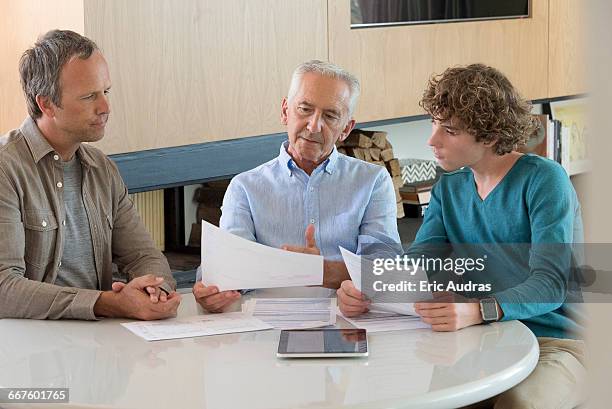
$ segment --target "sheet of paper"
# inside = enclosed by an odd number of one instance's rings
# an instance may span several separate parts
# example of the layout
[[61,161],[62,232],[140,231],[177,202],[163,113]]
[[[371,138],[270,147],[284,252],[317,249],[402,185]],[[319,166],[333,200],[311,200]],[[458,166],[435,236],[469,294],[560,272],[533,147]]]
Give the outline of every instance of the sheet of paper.
[[370,311],[357,317],[350,318],[343,316],[339,310],[338,313],[347,321],[357,328],[366,329],[367,332],[382,332],[389,331],[408,330],[424,328],[431,328],[431,326],[421,321],[419,317],[400,314],[392,312],[376,310],[370,310]]
[[269,288],[299,286],[322,285],[323,281],[323,256],[296,253],[270,247],[247,240],[227,232],[209,223],[202,221],[202,230],[201,253],[202,281],[208,285],[216,285],[220,291],[231,290]]
[[200,315],[187,318],[155,321],[142,321],[120,324],[132,332],[148,341],[152,341],[184,338],[254,331],[272,329],[272,326],[248,314],[240,312],[232,312],[232,313]]
[[313,328],[331,325],[334,325],[336,321],[336,302],[335,298],[253,298],[244,304],[244,311],[265,322],[278,329],[292,329]]
[[353,282],[353,285],[361,292],[361,285],[362,281],[361,270],[362,266],[361,265],[362,261],[360,256],[340,246],[339,247],[343,260],[347,268],[350,277]]
[[[414,306],[414,302],[402,302],[410,298],[419,298],[416,301],[431,299],[432,297],[431,293],[420,291],[412,294],[404,292],[391,293],[391,292],[380,293],[380,295],[375,294],[369,298],[372,300],[371,310],[383,311],[407,315],[415,315]],[[358,290],[362,291],[362,282],[363,278],[362,271],[373,272],[374,265],[372,261],[364,258],[350,251],[340,247],[341,254],[353,283]],[[410,280],[416,283],[423,281],[427,281],[427,276],[424,270],[418,268],[415,273],[410,276]],[[380,279],[383,280],[383,274]]]

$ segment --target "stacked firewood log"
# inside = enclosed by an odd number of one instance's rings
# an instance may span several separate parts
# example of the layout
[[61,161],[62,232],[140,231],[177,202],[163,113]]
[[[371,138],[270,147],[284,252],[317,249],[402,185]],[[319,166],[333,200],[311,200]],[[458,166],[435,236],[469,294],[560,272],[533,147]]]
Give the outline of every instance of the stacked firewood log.
[[404,210],[399,190],[403,183],[401,175],[401,168],[398,159],[394,157],[393,149],[390,143],[387,139],[387,133],[378,131],[367,131],[358,129],[354,129],[348,137],[337,145],[339,152],[365,161],[385,167],[391,176],[395,190],[397,209],[397,217],[400,218],[404,217]]

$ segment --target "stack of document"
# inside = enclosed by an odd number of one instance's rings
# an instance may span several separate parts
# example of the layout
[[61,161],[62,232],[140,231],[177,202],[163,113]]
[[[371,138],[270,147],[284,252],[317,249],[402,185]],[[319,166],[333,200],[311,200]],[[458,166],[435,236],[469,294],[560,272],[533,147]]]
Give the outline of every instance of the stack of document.
[[335,324],[336,320],[336,300],[333,298],[276,298],[272,299],[256,298],[252,298],[243,304],[243,312],[250,314],[277,329],[297,329],[321,327]]
[[392,312],[371,310],[364,314],[351,318],[346,317],[339,312],[337,313],[340,315],[347,321],[357,328],[364,329],[369,333],[390,331],[407,330],[425,328],[431,328],[431,326],[421,321],[420,317],[400,314]]

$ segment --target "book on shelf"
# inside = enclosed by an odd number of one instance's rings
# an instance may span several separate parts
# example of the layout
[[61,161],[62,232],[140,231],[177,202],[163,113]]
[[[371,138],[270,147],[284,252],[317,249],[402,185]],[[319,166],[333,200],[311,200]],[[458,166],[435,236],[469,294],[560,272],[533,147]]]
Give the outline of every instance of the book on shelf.
[[559,164],[561,161],[561,148],[562,150],[561,143],[561,122],[558,120],[553,120],[554,130],[554,134],[553,134],[555,150],[554,151],[554,160],[558,162]]
[[558,121],[556,137],[557,156],[555,158],[564,168],[570,176],[576,174],[590,171],[591,167],[588,148],[587,103],[585,98],[578,98],[560,101],[554,101],[550,103],[550,112],[553,120]]
[[560,163],[565,170],[568,175],[571,175],[570,168],[570,128],[561,125],[561,135],[560,139],[561,143]]
[[404,204],[425,205],[429,203],[431,196],[431,190],[422,191],[418,192],[403,192],[400,190],[401,199]]
[[412,193],[426,191],[432,190],[431,189],[437,180],[427,180],[429,181],[425,181],[405,184],[400,188],[400,192]]
[[524,146],[520,147],[518,151],[524,153],[531,153],[546,157],[559,163],[566,171],[570,175],[588,170],[588,166],[581,166],[585,163],[581,163],[579,167],[574,164],[575,160],[572,156],[573,150],[577,150],[573,147],[572,130],[557,119],[549,119],[548,115],[534,115],[539,119],[540,126]]
[[554,135],[555,145],[554,160],[558,162],[566,171],[570,176],[570,148],[571,150],[570,141],[570,129],[564,126],[560,120],[553,120],[554,126]]
[[549,135],[553,135],[554,130],[549,125],[548,115],[535,115],[539,122],[539,127],[530,138],[525,145],[519,148],[519,152],[526,153],[531,153],[546,157],[553,159],[554,144],[549,143],[553,140]]
[[555,138],[555,125],[554,121],[547,119],[547,154],[546,156],[548,159],[555,160],[556,139]]
[[401,198],[401,203],[405,211],[406,217],[413,218],[423,217],[424,213],[428,206],[431,196],[431,190],[434,184],[437,182],[438,178],[431,180],[407,184],[401,187],[399,190]]

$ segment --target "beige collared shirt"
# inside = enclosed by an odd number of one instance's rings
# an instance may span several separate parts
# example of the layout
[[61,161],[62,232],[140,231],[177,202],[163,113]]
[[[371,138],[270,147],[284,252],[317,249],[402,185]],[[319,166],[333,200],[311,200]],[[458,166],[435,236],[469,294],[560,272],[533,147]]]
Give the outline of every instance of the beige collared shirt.
[[70,319],[95,319],[93,307],[101,291],[111,290],[112,280],[112,262],[117,265],[120,273],[128,275],[129,279],[151,273],[165,278],[164,289],[169,291],[175,287],[166,258],[155,247],[132,202],[115,164],[96,148],[82,143],[76,153],[82,165],[82,193],[87,216],[92,240],[98,289],[81,289],[54,285],[62,257],[65,235],[65,207],[63,197],[63,169],[60,157],[42,135],[34,120],[28,117],[19,128],[0,137],[0,318]]

